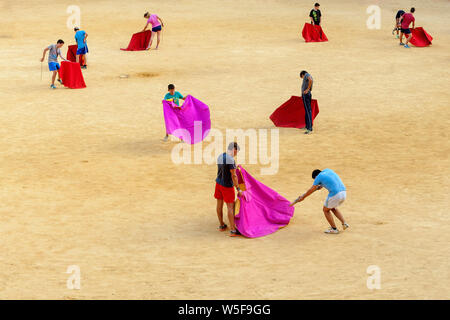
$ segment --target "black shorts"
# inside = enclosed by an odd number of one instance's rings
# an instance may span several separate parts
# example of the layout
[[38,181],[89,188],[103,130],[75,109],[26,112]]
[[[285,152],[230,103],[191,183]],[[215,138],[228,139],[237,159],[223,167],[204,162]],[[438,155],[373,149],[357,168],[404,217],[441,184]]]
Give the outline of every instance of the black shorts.
[[409,28],[405,29],[401,28],[401,32],[405,34],[411,34],[411,30]]

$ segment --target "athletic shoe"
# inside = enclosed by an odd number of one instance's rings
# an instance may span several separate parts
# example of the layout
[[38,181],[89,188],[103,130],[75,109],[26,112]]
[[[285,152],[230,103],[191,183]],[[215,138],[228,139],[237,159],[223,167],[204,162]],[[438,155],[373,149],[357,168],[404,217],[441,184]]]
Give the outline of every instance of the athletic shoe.
[[225,224],[222,225],[218,227],[219,231],[225,231],[227,229],[227,225]]
[[80,69],[87,69],[87,66],[85,65],[80,67],[82,68]]
[[57,79],[58,82],[62,85],[63,85],[63,83],[61,79]]
[[167,142],[169,138],[168,136],[165,136],[163,139],[164,142]]
[[52,84],[50,87],[52,89],[56,89],[56,86]]
[[306,134],[312,134],[312,131],[311,130],[307,130],[303,133]]
[[328,234],[337,234],[340,232],[336,229],[334,229],[330,227],[330,228],[325,231],[324,232]]
[[399,35],[397,35],[396,38],[399,39]]
[[230,237],[236,237],[241,235],[239,231],[236,229],[235,231],[231,230],[230,233]]
[[410,46],[406,44],[405,43],[404,48],[410,48]]
[[401,42],[400,41],[399,45],[404,46],[405,44]]
[[343,226],[343,230],[347,229],[348,227],[349,229],[349,225],[346,223],[345,223],[341,226]]

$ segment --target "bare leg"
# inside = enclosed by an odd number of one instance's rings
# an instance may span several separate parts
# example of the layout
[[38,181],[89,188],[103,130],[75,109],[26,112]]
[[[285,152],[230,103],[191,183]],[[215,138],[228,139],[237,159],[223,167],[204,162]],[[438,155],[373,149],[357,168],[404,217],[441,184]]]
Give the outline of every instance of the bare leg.
[[234,203],[226,203],[227,207],[229,223],[230,223],[230,229],[231,231],[235,231],[234,214]]
[[407,46],[409,42],[412,37],[412,35],[410,34],[405,36],[406,38],[405,46],[406,44]]
[[323,206],[323,211],[328,222],[332,228],[336,228],[336,226],[332,215],[330,211],[331,211],[331,209],[324,207]]
[[217,199],[217,207],[216,207],[218,219],[219,219],[220,226],[222,226],[224,225],[223,216],[223,200],[221,199]]
[[76,57],[76,62],[79,63],[80,57],[81,56],[77,54]]
[[345,220],[343,216],[340,211],[336,208],[334,208],[330,210],[334,213],[334,214],[341,222],[343,225],[345,222]]
[[147,46],[147,50],[149,50],[152,44],[154,37],[155,32],[151,32],[151,36],[148,47]]
[[400,44],[404,44],[402,42],[404,33],[402,31],[400,34]]
[[156,48],[157,50],[160,42],[161,31],[157,31],[157,43]]
[[55,70],[54,72],[53,70],[52,81],[52,85],[54,85],[56,77],[56,76],[58,72]]

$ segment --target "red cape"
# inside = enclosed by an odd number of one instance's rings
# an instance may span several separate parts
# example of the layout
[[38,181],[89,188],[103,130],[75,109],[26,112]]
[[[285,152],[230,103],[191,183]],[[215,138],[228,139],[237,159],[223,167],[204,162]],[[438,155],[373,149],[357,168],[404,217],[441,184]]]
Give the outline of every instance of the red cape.
[[64,86],[72,89],[85,88],[86,86],[81,69],[80,64],[73,62],[61,61],[61,67],[59,70],[59,74]]
[[150,41],[151,36],[152,32],[151,30],[146,30],[146,31],[133,34],[133,35],[127,48],[121,48],[121,50],[128,51],[137,51],[146,50]]
[[321,26],[317,25],[313,25],[309,23],[305,23],[304,27],[302,31],[302,35],[306,43],[307,42],[321,42],[328,41],[328,39],[322,29]]
[[[67,52],[66,59],[72,62],[76,62],[76,57],[77,47],[79,46],[75,45],[69,45],[68,48]],[[85,65],[84,61],[84,57],[80,57],[80,65]]]
[[[270,117],[275,126],[280,127],[289,127],[302,129],[306,127],[305,120],[305,112],[302,98],[297,96],[292,96],[291,98],[274,111]],[[311,105],[312,113],[312,118],[313,122],[319,111],[317,100],[312,99]]]
[[412,37],[410,41],[411,44],[418,47],[424,47],[428,46],[432,43],[433,37],[426,32],[422,27],[417,27],[413,29],[411,29]]

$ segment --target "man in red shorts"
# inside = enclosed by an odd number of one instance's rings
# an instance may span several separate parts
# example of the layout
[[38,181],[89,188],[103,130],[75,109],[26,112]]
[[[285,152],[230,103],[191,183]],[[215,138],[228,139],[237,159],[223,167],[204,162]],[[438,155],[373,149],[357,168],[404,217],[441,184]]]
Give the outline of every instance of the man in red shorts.
[[231,142],[228,147],[227,152],[220,155],[217,160],[218,170],[216,181],[215,192],[214,196],[217,200],[217,213],[220,225],[219,228],[220,231],[225,231],[227,227],[223,220],[223,203],[225,202],[227,206],[227,210],[230,227],[230,236],[237,236],[239,234],[235,227],[234,218],[235,194],[234,188],[236,187],[239,195],[241,195],[241,190],[239,189],[238,180],[236,172],[236,164],[234,158],[237,154],[240,148],[236,142]]

